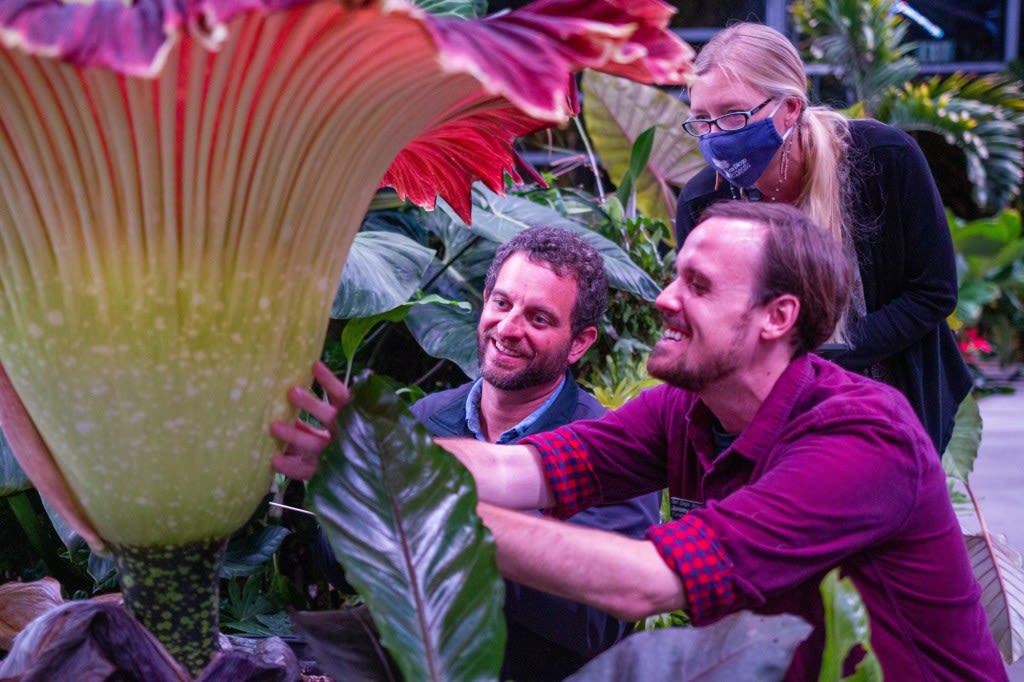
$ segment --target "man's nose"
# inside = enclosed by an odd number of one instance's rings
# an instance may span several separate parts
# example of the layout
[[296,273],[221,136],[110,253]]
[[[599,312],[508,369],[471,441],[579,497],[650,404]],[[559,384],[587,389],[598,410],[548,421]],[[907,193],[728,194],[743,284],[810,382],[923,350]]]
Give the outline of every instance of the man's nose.
[[523,324],[522,315],[518,312],[514,310],[503,316],[496,326],[497,332],[506,337],[517,337],[522,335],[522,330]]
[[682,308],[682,292],[680,280],[677,278],[671,282],[660,292],[655,301],[655,305],[660,311],[668,313],[674,313],[679,312]]

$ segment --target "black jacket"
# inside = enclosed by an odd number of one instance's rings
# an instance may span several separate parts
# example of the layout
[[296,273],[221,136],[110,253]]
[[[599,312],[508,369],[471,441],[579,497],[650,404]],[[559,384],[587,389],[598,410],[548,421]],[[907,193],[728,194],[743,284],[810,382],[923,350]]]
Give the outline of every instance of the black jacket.
[[[957,407],[971,389],[972,379],[945,319],[956,307],[958,287],[953,246],[942,202],[925,158],[916,143],[906,133],[873,120],[850,121],[850,161],[857,184],[853,210],[863,225],[856,230],[854,239],[868,314],[848,329],[852,350],[828,356],[842,366],[857,372],[881,364],[890,383],[903,392],[922,421],[940,455],[951,437]],[[735,191],[724,179],[716,191],[714,170],[706,167],[687,184],[679,198],[676,226],[677,240],[681,244],[708,205],[732,197]]]
[[[597,609],[506,581],[505,613],[508,631],[502,678],[526,682],[564,679],[596,655],[612,645],[628,633],[630,626]],[[618,532],[641,539],[646,528],[659,521],[660,493],[652,493],[620,504],[596,506],[573,516],[567,521],[584,526]],[[434,436],[473,436],[466,424],[466,398],[473,384],[469,383],[459,387],[426,396],[413,405],[412,412]],[[520,437],[554,429],[576,420],[600,417],[605,410],[592,395],[581,389],[568,374],[563,387],[552,406]]]

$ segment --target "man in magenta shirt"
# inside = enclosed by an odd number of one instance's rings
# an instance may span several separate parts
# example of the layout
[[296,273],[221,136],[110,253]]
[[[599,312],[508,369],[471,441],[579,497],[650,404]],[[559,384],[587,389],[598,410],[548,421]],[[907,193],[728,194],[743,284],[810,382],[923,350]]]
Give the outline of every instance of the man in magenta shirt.
[[[598,420],[581,421],[504,447],[465,439],[438,439],[473,472],[481,501],[479,512],[497,540],[499,566],[506,578],[603,609],[626,620],[682,608],[701,626],[739,609],[800,615],[815,627],[811,637],[797,649],[787,679],[818,679],[824,636],[819,582],[835,566],[856,585],[871,617],[872,646],[888,680],[1003,680],[1007,678],[979,601],[980,594],[933,446],[901,393],[809,354],[834,333],[852,288],[852,264],[848,256],[796,209],[782,205],[726,203],[713,206],[679,251],[676,279],[657,298],[666,329],[650,356],[648,371],[666,382]],[[643,541],[511,511],[544,508],[561,518],[593,505],[625,499],[668,485],[674,520],[649,528]],[[282,473],[309,476],[323,441],[290,425],[276,423],[272,430],[290,446],[276,462]],[[333,423],[335,407],[295,392],[292,401],[325,423]],[[315,372],[338,406],[345,401],[344,389],[320,366]]]

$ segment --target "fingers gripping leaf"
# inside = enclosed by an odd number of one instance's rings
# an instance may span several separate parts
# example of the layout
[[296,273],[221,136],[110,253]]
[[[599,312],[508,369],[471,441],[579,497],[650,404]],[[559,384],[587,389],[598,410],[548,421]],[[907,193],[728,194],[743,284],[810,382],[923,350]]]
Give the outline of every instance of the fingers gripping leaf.
[[476,496],[469,473],[453,458],[432,443],[430,437],[379,377],[360,377],[353,388],[353,400],[337,419],[339,437],[334,439],[308,489],[315,510],[335,552],[346,568],[346,576],[368,604],[384,645],[395,658],[406,680],[463,680],[496,679],[501,662],[506,629],[501,614],[503,587],[497,572],[494,545],[475,513]]

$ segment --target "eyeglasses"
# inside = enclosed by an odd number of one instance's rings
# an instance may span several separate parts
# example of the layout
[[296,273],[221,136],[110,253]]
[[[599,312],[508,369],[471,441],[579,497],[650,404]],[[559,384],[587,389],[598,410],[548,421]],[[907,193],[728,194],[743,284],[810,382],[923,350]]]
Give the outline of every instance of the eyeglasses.
[[690,119],[682,123],[682,126],[687,133],[695,137],[703,137],[712,131],[712,126],[717,126],[720,131],[732,131],[740,129],[746,126],[751,118],[775,98],[770,96],[768,99],[747,111],[733,111],[711,119]]

